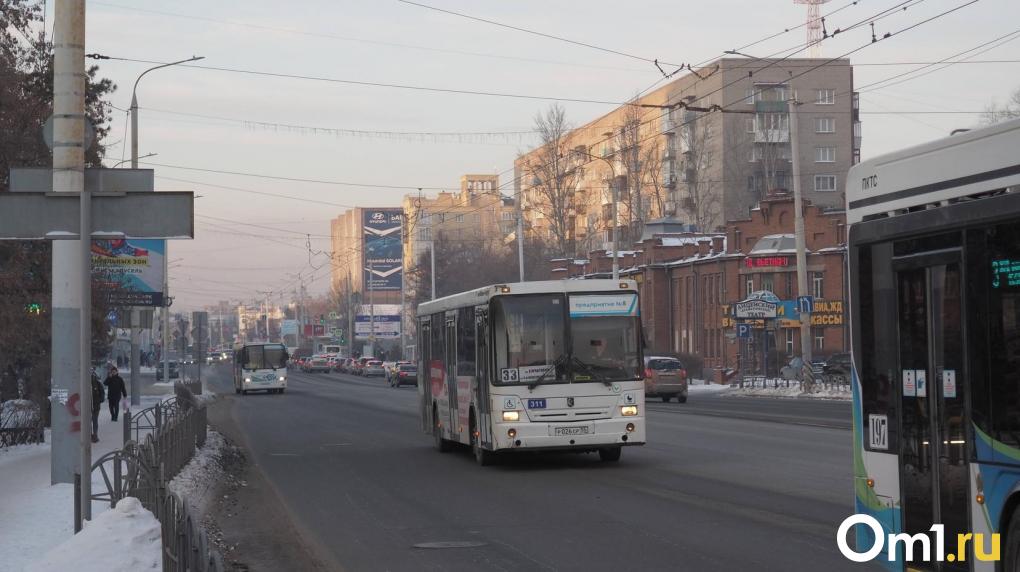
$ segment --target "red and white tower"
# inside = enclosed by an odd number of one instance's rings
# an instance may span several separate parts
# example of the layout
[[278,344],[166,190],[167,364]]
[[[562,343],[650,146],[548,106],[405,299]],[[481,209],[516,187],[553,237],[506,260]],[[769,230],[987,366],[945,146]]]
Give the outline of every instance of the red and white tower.
[[806,29],[807,33],[807,43],[809,47],[809,57],[814,58],[820,57],[820,43],[822,39],[822,34],[823,28],[820,13],[819,6],[830,0],[794,0],[794,4],[804,4],[808,6],[807,13]]

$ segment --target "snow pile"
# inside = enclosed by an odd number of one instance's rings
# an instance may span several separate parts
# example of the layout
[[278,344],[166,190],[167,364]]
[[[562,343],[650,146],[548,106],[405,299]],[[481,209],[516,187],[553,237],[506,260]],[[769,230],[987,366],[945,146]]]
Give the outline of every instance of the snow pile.
[[822,389],[813,393],[804,393],[799,386],[791,384],[791,387],[770,387],[766,388],[758,387],[747,387],[741,388],[735,384],[733,391],[728,395],[744,397],[769,397],[836,400],[843,400],[848,401],[852,399],[849,390],[826,389]]
[[731,387],[728,385],[712,384],[703,383],[701,384],[689,384],[688,389],[689,395],[701,395],[725,393],[730,391]]
[[168,483],[168,488],[197,509],[204,514],[206,506],[215,492],[215,488],[229,477],[223,466],[221,459],[228,445],[223,435],[209,428],[204,446],[196,450],[196,454],[174,479]]
[[15,399],[6,401],[0,404],[0,428],[9,429],[36,428],[39,424],[40,418],[40,413],[39,406],[31,401],[22,399]]
[[161,569],[161,528],[154,515],[143,507],[138,499],[129,496],[119,501],[114,509],[105,512],[86,523],[83,530],[49,551],[42,559],[28,566],[25,572],[61,572],[71,570],[78,572],[129,572]]

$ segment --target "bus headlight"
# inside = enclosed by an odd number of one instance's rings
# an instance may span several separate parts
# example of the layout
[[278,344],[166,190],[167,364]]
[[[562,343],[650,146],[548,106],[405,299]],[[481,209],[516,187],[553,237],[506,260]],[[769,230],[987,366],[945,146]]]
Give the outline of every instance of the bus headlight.
[[503,421],[508,422],[514,422],[519,421],[520,416],[519,415],[519,411],[502,411],[502,417]]
[[280,382],[285,382],[286,380],[286,378],[282,376],[280,376],[279,379]]
[[628,405],[624,406],[621,406],[620,411],[621,411],[621,415],[626,416],[634,416],[638,415],[638,409],[636,405]]

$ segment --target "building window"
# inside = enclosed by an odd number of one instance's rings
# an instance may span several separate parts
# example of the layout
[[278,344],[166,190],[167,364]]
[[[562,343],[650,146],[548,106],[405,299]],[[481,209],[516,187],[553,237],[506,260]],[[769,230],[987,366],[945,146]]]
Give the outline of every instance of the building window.
[[796,275],[792,273],[786,273],[786,299],[793,299],[794,285],[796,279]]
[[824,147],[815,147],[815,162],[824,163],[828,163],[835,162],[835,147],[828,146]]
[[836,191],[836,177],[833,175],[815,175],[814,180],[815,181],[814,188],[815,191]]
[[462,214],[457,214],[455,217],[455,222],[459,223],[463,223],[464,221],[464,215]]
[[774,276],[771,274],[763,274],[761,277],[761,289],[771,292],[774,292]]
[[816,104],[831,105],[835,103],[835,89],[817,89],[816,92]]
[[794,341],[793,328],[785,328],[785,339],[786,353],[791,355],[794,351]]
[[745,129],[747,133],[755,133],[755,121],[753,117],[746,117],[745,120]]
[[812,333],[814,341],[814,346],[813,346],[815,350],[824,350],[824,328],[813,328]]
[[746,288],[745,297],[750,296],[751,293],[754,292],[754,280],[752,276],[749,276],[746,281]]
[[815,121],[815,133],[835,133],[835,120],[831,117],[818,117]]
[[820,272],[814,272],[812,278],[812,296],[816,299],[824,299],[824,275]]
[[755,97],[756,91],[754,87],[750,87],[745,90],[745,103],[749,105],[755,105]]

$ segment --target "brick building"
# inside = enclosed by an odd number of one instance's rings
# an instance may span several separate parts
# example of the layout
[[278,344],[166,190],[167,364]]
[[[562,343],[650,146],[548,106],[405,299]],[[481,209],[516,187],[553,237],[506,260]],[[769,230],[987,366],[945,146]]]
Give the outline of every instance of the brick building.
[[[755,374],[763,369],[766,346],[772,366],[800,353],[800,321],[796,313],[797,279],[793,229],[794,213],[792,197],[782,193],[765,199],[744,219],[729,220],[717,233],[656,233],[637,244],[632,251],[619,251],[621,276],[636,280],[640,286],[642,319],[649,353],[695,354],[703,358],[707,375],[718,379],[741,370]],[[844,299],[846,222],[844,212],[805,203],[805,225],[809,290],[815,301],[812,332],[814,356],[825,356],[848,350]],[[752,338],[740,339],[736,337],[736,324],[731,312],[732,305],[758,290],[770,290],[781,300],[780,319],[752,322]],[[549,262],[550,278],[609,277],[613,260],[605,251],[594,251],[587,259],[557,259]]]

